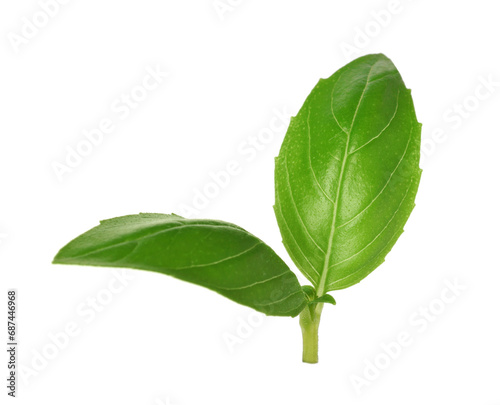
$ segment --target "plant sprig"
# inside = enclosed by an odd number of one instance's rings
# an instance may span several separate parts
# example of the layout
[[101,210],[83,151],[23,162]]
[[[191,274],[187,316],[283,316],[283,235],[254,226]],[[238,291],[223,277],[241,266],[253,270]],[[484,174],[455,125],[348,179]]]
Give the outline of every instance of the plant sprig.
[[173,214],[138,214],[102,221],[100,225],[79,236],[61,249],[54,259],[54,263],[129,268],[153,271],[172,276],[210,289],[236,302],[272,316],[299,316],[303,339],[303,362],[314,363],[318,362],[318,330],[324,303],[337,304],[328,292],[349,287],[359,282],[381,264],[400,236],[413,208],[421,173],[419,166],[421,125],[417,121],[411,96],[394,64],[384,54],[361,56],[326,79],[321,79],[307,98],[296,117],[292,119],[276,162],[275,177],[275,212],[285,247],[296,266],[312,284],[301,287],[296,276],[279,256],[261,240],[236,225],[221,221],[186,219]]

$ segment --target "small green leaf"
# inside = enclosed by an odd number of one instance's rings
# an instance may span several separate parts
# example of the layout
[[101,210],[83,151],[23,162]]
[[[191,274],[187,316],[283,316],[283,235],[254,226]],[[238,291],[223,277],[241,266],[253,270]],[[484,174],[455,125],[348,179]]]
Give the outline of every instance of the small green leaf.
[[176,215],[154,214],[138,214],[101,221],[101,224],[78,237],[61,249],[54,259],[54,263],[127,268],[148,270],[172,276],[210,289],[237,302],[269,315],[282,316],[297,316],[306,304],[306,298],[296,277],[270,247],[254,236],[236,225],[220,221],[185,219]]
[[321,79],[306,100],[296,117],[292,119],[276,162],[275,176],[276,196],[275,212],[285,246],[296,265],[312,283],[320,296],[328,291],[346,288],[360,281],[381,264],[403,231],[404,226],[413,208],[421,173],[419,166],[421,125],[417,121],[411,95],[394,64],[386,56],[378,54],[361,57],[348,64],[327,79]]
[[311,303],[329,303],[333,305],[336,305],[336,302],[334,298],[330,295],[328,294],[326,294],[322,296],[313,300]]
[[302,285],[302,289],[305,294],[307,299],[309,302],[313,301],[316,297],[316,292],[314,288],[314,287],[307,285],[303,286]]

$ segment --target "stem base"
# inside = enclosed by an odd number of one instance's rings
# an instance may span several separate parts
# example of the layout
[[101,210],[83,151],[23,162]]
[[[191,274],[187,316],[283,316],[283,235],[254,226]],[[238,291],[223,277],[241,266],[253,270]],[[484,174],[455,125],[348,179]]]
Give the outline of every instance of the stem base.
[[323,304],[319,303],[320,304],[308,304],[300,314],[300,320],[299,320],[302,331],[303,343],[303,356],[302,358],[303,362],[313,364],[318,363],[318,333],[320,320]]

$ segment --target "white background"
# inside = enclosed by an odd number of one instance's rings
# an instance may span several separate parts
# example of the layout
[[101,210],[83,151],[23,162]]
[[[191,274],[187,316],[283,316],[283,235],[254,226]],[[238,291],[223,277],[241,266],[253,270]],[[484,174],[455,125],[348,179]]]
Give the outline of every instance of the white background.
[[[218,12],[212,1],[108,0],[68,1],[45,20],[37,0],[19,0],[0,4],[0,25],[4,38],[0,45],[0,166],[2,177],[0,232],[2,326],[6,321],[6,291],[18,289],[18,337],[23,376],[19,381],[17,403],[22,404],[279,404],[453,404],[499,405],[500,356],[498,234],[499,225],[500,73],[498,1],[457,1],[369,1],[220,1],[231,6]],[[212,181],[208,173],[223,170],[229,161],[237,161],[241,171],[194,216],[221,219],[241,225],[273,247],[295,269],[283,248],[273,211],[273,167],[285,130],[275,131],[272,139],[252,156],[247,146],[276,116],[275,109],[295,114],[314,85],[357,56],[382,51],[394,61],[413,95],[419,121],[423,123],[423,174],[415,209],[399,241],[382,266],[355,287],[333,293],[338,305],[325,308],[320,330],[320,364],[301,364],[301,337],[297,319],[256,317],[253,311],[199,287],[153,273],[135,271],[124,289],[111,295],[106,289],[116,276],[112,270],[52,265],[51,260],[60,247],[104,218],[141,212],[179,212],[181,204],[192,205],[193,195]],[[85,138],[82,131],[96,128],[102,119],[110,119],[117,127],[60,181],[53,170],[55,162],[65,164],[68,147],[75,148]],[[110,106],[141,83],[151,68],[170,73],[125,120]],[[412,342],[357,391],[352,378],[365,378],[366,365],[384,357],[381,345],[395,341],[406,330]],[[1,404],[6,403],[6,358],[1,357]],[[40,29],[30,38],[16,42],[36,16]],[[459,283],[464,289],[457,295],[445,291],[447,283]],[[430,306],[437,315],[428,322],[418,311]],[[91,311],[88,302],[93,297],[108,302]],[[77,335],[66,339],[61,335],[69,325]],[[231,347],[226,343],[229,335],[242,340]],[[250,320],[255,326],[245,331],[241,324]],[[51,336],[59,336],[59,349],[51,343]],[[441,302],[442,291],[454,299]],[[494,82],[487,91],[484,82]]]

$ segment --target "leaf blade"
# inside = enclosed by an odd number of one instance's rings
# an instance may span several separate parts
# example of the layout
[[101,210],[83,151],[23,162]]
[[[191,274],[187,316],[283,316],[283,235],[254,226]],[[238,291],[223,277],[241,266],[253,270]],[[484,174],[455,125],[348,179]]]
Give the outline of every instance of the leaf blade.
[[332,305],[336,305],[336,301],[335,300],[331,295],[327,294],[324,295],[313,300],[312,303],[328,303]]
[[54,259],[55,264],[72,264],[111,267],[122,267],[152,271],[172,276],[213,290],[241,304],[249,306],[268,315],[285,316],[296,316],[305,305],[305,297],[296,277],[274,251],[262,241],[236,225],[220,221],[185,219],[175,215],[153,214],[139,214],[101,221],[100,225],[79,236],[61,249]]
[[295,263],[322,295],[327,291],[349,287],[364,278],[382,262],[400,235],[413,207],[421,171],[418,166],[420,138],[420,125],[417,121],[410,93],[392,62],[383,55],[367,55],[348,64],[327,79],[321,79],[306,100],[298,114],[292,120],[276,162],[275,176],[276,190],[275,211],[285,245]]

